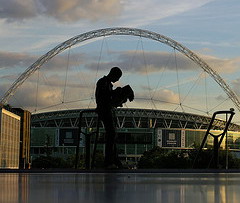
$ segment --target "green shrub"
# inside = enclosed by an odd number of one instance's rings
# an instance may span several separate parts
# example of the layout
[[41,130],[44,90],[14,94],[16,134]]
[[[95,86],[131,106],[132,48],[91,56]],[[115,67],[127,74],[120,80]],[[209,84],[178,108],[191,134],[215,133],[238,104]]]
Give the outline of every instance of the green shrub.
[[42,168],[46,169],[51,168],[67,168],[69,167],[67,161],[62,158],[58,157],[46,156],[41,156],[33,160],[32,167],[33,168]]
[[[150,169],[172,168],[181,169],[192,168],[193,166],[194,161],[198,151],[196,150],[183,151],[163,149],[159,147],[155,147],[155,148],[145,152],[138,162],[138,168]],[[207,150],[203,150],[200,154],[199,158],[195,163],[194,168],[204,169],[209,168],[213,168],[213,152],[212,148]],[[228,155],[228,168],[232,168],[239,169],[240,167],[240,159],[235,156],[229,152]],[[219,154],[219,168],[225,168],[226,166],[226,151],[220,149]]]

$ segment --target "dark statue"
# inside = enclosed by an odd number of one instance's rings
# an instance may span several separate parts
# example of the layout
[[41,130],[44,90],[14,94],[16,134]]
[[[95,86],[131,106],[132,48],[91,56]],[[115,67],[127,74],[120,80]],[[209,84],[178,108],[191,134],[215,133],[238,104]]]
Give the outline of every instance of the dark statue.
[[113,67],[110,71],[108,75],[103,77],[99,79],[96,85],[95,97],[97,106],[96,110],[98,114],[100,120],[103,122],[106,134],[105,139],[106,139],[105,156],[105,168],[109,169],[114,168],[121,168],[122,166],[118,156],[116,145],[116,140],[117,138],[115,126],[116,120],[114,109],[118,107],[122,107],[129,99],[130,103],[134,98],[134,93],[132,89],[129,85],[122,87],[117,87],[114,91],[112,84],[118,81],[122,75],[121,69],[117,67]]

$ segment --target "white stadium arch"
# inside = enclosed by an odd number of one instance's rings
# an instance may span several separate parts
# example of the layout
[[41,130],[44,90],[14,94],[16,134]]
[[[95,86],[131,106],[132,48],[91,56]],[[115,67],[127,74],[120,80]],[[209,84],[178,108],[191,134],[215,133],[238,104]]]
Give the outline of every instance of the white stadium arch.
[[17,88],[23,84],[25,80],[45,63],[58,54],[71,47],[72,46],[85,41],[88,40],[101,37],[113,35],[127,35],[143,37],[163,43],[177,50],[186,56],[198,65],[207,73],[214,79],[236,106],[239,111],[240,109],[240,102],[237,96],[234,92],[225,81],[221,78],[219,74],[215,71],[203,60],[193,52],[187,48],[176,41],[163,35],[153,32],[147,30],[132,28],[116,27],[118,28],[108,28],[95,30],[78,35],[58,45],[54,48],[42,56],[34,63],[25,70],[11,86],[6,92],[2,98],[1,101],[2,104],[6,104],[10,98],[16,92]]

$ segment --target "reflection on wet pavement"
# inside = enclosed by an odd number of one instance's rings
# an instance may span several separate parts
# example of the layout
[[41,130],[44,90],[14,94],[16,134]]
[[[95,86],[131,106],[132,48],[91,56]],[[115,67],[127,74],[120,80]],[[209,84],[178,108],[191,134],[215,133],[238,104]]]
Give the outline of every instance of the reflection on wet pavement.
[[135,202],[140,203],[164,202],[195,203],[201,202],[216,203],[235,203],[240,201],[240,174],[208,174],[190,173],[182,174],[172,173],[174,174],[160,173],[97,173],[38,173],[36,174],[0,173],[0,203],[48,203],[73,203],[77,202],[90,203],[96,202],[101,203],[111,202],[131,203]]

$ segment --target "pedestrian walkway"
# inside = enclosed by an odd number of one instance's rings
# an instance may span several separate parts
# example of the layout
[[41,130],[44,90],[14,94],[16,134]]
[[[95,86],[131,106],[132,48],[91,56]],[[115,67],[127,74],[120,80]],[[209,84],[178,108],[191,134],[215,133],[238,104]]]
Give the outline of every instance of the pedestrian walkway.
[[204,203],[237,203],[240,199],[240,173],[133,173],[129,172],[123,173],[96,173],[0,173],[0,203],[48,203],[76,203],[95,203],[93,202],[102,203],[151,203],[155,202],[162,203]]

